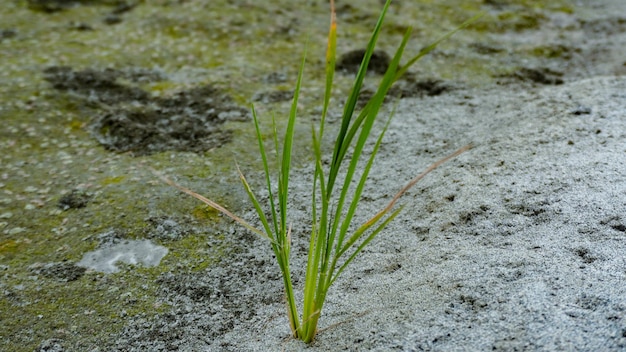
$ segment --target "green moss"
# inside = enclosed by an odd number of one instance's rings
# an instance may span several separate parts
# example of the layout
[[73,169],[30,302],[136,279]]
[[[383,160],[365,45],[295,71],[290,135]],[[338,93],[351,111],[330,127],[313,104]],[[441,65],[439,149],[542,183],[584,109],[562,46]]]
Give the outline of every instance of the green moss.
[[502,12],[496,15],[488,14],[479,21],[469,27],[476,31],[490,33],[500,33],[510,31],[517,32],[527,30],[537,29],[546,19],[545,15],[532,9],[524,9]]
[[103,180],[102,180],[101,184],[107,186],[105,185],[117,184],[121,183],[125,178],[125,176],[115,176],[113,177],[108,177]]
[[[34,351],[41,341],[51,338],[57,338],[64,340],[66,347],[80,341],[84,348],[70,348],[70,350],[87,350],[87,346],[95,347],[105,337],[119,332],[125,323],[125,318],[141,314],[149,316],[166,311],[168,307],[153,298],[156,287],[153,273],[140,272],[122,275],[104,276],[100,274],[88,273],[78,280],[70,282],[61,282],[41,277],[34,279],[21,276],[13,277],[10,283],[20,282],[21,289],[16,289],[14,285],[9,285],[10,299],[0,300],[0,319],[3,323],[3,345],[10,351]],[[20,312],[18,320],[14,314],[16,310]],[[144,283],[141,287],[137,282]]]
[[[201,235],[191,235],[184,238],[169,245],[170,249],[170,253],[162,260],[162,271],[173,270],[181,270],[181,266],[184,268],[183,271],[201,271],[220,262],[224,253],[224,246],[211,247],[207,245],[207,236]],[[214,242],[223,243],[223,235],[219,234],[213,234]]]
[[560,45],[546,45],[544,46],[538,46],[531,49],[527,51],[530,55],[551,59],[555,59],[559,58],[568,60],[572,57],[572,53],[581,50],[571,48],[571,47]]
[[193,216],[197,219],[200,220],[209,220],[213,222],[217,222],[220,218],[220,213],[214,209],[208,206],[204,205],[197,205],[192,211]]
[[155,95],[163,95],[175,91],[180,88],[180,84],[170,81],[162,81],[158,82],[152,83],[146,86],[145,89],[149,92]]
[[8,260],[15,253],[19,250],[20,245],[18,241],[11,239],[3,241],[0,242],[0,256],[4,257],[8,257]]

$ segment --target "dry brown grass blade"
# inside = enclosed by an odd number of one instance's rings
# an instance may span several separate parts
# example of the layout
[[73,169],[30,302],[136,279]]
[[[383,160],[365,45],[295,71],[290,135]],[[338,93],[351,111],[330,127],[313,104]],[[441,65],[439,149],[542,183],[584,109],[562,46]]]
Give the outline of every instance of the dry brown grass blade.
[[234,214],[219,204],[189,189],[178,184],[151,168],[150,169],[153,174],[163,181],[171,186],[176,188],[181,191],[201,201],[206,204],[210,207],[222,213],[251,231],[265,239],[272,241],[267,234],[256,228],[244,220]]

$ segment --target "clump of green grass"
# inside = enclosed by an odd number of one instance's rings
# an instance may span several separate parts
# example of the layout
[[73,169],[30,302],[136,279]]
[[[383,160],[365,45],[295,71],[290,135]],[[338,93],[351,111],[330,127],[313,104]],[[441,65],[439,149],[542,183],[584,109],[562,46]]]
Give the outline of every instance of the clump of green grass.
[[285,135],[281,146],[273,119],[273,147],[278,158],[277,183],[273,183],[266,150],[261,133],[257,114],[253,105],[252,112],[269,195],[269,216],[265,215],[265,208],[260,204],[245,177],[238,168],[241,181],[258,215],[262,228],[258,229],[213,201],[164,178],[165,182],[196,198],[232,219],[269,242],[281,271],[286,295],[290,325],[294,336],[308,343],[314,339],[324,303],[329,289],[351,262],[402,210],[402,206],[395,207],[399,198],[425,176],[445,162],[468,150],[470,146],[465,146],[435,163],[400,189],[387,205],[366,222],[357,227],[352,225],[368,176],[390,121],[391,115],[377,137],[368,158],[362,153],[373,131],[375,121],[391,86],[418,60],[436,47],[439,43],[475,20],[478,16],[474,17],[428,46],[401,67],[400,62],[411,32],[409,27],[376,91],[361,111],[357,113],[356,106],[366,72],[391,0],[386,1],[372,34],[349,96],[345,104],[340,129],[337,135],[330,164],[326,167],[322,161],[322,141],[331,94],[335,67],[337,25],[333,1],[331,0],[331,17],[326,60],[326,83],[321,120],[319,126],[312,126],[312,141],[314,153],[315,169],[312,185],[312,222],[304,287],[304,299],[301,312],[296,303],[290,268],[291,239],[292,235],[288,219],[288,200],[292,150],[297,108],[306,57],[304,54],[297,80]]

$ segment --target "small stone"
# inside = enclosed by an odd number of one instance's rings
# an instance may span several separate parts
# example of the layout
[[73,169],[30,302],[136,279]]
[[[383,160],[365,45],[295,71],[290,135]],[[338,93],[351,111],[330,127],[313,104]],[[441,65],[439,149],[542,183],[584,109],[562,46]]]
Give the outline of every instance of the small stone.
[[570,112],[571,114],[576,115],[584,115],[591,114],[592,110],[590,107],[580,105],[571,111]]
[[49,263],[44,265],[40,267],[32,267],[31,270],[38,275],[42,275],[48,278],[56,279],[63,282],[68,282],[77,280],[83,276],[87,268],[77,266],[72,263],[60,262],[58,263]]
[[15,37],[17,35],[17,31],[14,29],[3,29],[1,30],[0,31],[0,40],[5,39],[7,39]]
[[27,229],[25,228],[20,227],[16,227],[8,231],[8,234],[11,235],[15,235],[27,231]]
[[59,201],[58,206],[61,210],[76,209],[86,207],[88,203],[91,198],[89,195],[84,192],[77,190],[73,190],[73,191],[63,196]]

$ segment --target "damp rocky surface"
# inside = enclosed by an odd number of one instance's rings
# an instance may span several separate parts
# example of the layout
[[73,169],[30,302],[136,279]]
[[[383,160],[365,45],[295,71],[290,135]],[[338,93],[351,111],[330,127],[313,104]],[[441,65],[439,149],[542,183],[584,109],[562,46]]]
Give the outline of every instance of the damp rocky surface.
[[[0,345],[11,351],[132,351],[461,350],[541,350],[618,351],[626,348],[625,178],[626,64],[626,4],[620,0],[494,0],[418,2],[394,1],[382,31],[376,59],[363,87],[363,97],[370,95],[407,27],[415,27],[405,57],[415,55],[431,41],[478,12],[487,12],[480,21],[459,33],[417,64],[392,90],[384,114],[397,107],[361,210],[364,219],[432,161],[467,143],[476,147],[437,171],[405,197],[406,210],[331,289],[316,341],[309,347],[289,337],[280,277],[267,244],[226,221],[222,216],[159,182],[151,168],[221,203],[250,221],[255,219],[237,177],[235,160],[255,187],[262,184],[249,108],[252,101],[260,114],[264,136],[270,136],[272,111],[283,127],[302,53],[308,39],[307,63],[296,132],[292,211],[294,230],[294,285],[300,290],[307,241],[310,123],[319,119],[328,13],[326,2],[222,0],[211,1],[13,0],[0,3],[0,233]],[[354,71],[382,3],[377,0],[337,1],[339,36],[337,85],[328,119],[332,135]],[[131,259],[106,273],[80,263],[88,253],[123,254]],[[167,254],[158,260],[146,259],[154,247]]]
[[130,152],[134,155],[143,155],[170,150],[200,152],[216,148],[228,142],[231,136],[230,132],[219,127],[227,120],[244,120],[248,113],[245,109],[237,106],[227,94],[210,85],[201,86],[174,93],[170,96],[153,98],[145,91],[140,88],[122,84],[117,81],[125,78],[132,83],[159,82],[166,80],[159,72],[136,70],[122,72],[111,69],[97,70],[90,68],[78,71],[66,66],[52,66],[43,70],[45,80],[50,82],[53,88],[66,94],[74,96],[77,104],[94,107],[94,116],[89,123],[93,135],[106,149],[117,152]]

